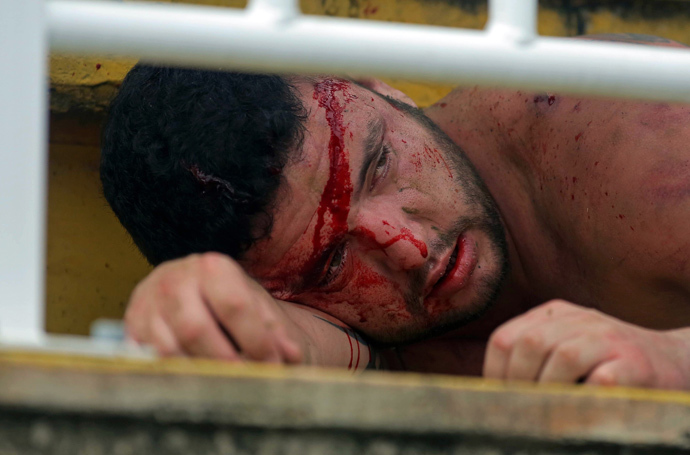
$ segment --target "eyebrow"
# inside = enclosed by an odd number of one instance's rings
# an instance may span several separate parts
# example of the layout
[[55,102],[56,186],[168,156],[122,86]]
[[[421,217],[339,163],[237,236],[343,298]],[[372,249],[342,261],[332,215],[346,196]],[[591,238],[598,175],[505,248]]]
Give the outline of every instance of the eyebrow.
[[365,182],[370,167],[373,161],[377,157],[382,145],[383,137],[384,123],[382,119],[377,118],[369,124],[367,137],[364,142],[364,158],[359,173],[355,188],[355,195],[360,193]]

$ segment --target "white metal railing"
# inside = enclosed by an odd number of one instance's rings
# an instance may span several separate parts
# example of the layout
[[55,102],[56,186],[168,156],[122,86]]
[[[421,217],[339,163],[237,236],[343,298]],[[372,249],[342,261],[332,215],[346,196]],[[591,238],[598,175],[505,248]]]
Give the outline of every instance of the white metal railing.
[[345,73],[352,75],[393,76],[447,83],[466,84],[665,101],[690,101],[690,92],[687,88],[690,71],[690,52],[676,49],[644,47],[618,43],[599,43],[537,36],[537,0],[489,0],[490,21],[484,31],[300,15],[297,0],[251,0],[246,10],[172,4],[23,0],[0,0],[0,99],[3,103],[0,120],[0,253],[0,338],[7,339],[40,339],[43,335],[43,310],[45,178],[46,159],[45,142],[45,52],[48,46],[55,51],[132,56],[159,63],[204,67],[280,72]]
[[44,315],[45,213],[47,164],[46,143],[46,55],[47,49],[45,20],[46,12],[44,3],[39,0],[20,1],[0,0],[0,336],[4,339],[37,339],[43,331]]

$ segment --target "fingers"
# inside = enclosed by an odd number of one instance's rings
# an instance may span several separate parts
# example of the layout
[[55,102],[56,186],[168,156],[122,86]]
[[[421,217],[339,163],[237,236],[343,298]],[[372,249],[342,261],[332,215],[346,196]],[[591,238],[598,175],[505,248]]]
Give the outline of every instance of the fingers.
[[556,340],[551,336],[537,332],[530,332],[528,328],[524,334],[517,340],[507,360],[507,364],[504,375],[506,379],[533,381],[537,380],[540,372]]
[[[204,275],[210,278],[200,282],[200,290],[204,300],[217,321],[227,330],[245,357],[254,360],[272,363],[279,363],[282,359],[278,338],[281,334],[276,330],[279,324],[275,313],[266,308],[268,301],[272,299],[268,293],[249,284],[249,279],[237,265],[221,258],[211,257],[201,265]],[[232,280],[228,280],[229,277],[236,277]]]
[[171,328],[174,337],[178,342],[182,354],[198,357],[204,357],[235,361],[240,360],[240,356],[229,338],[225,336],[218,323],[206,306],[199,294],[191,285],[187,285],[175,295],[174,300],[167,302],[170,310],[163,313],[163,317],[168,323]]
[[656,369],[653,365],[655,361],[670,360],[662,350],[654,352],[654,355],[645,354],[639,346],[629,346],[627,350],[621,355],[613,357],[607,362],[603,362],[591,371],[585,382],[586,384],[606,386],[678,388],[680,383],[685,385],[686,381],[682,374],[678,375],[678,364],[672,361],[667,363],[664,368]]
[[216,358],[233,361],[250,360],[275,363],[280,362],[299,363],[302,359],[300,346],[288,337],[277,303],[260,285],[247,276],[237,263],[221,254],[196,255],[164,264],[152,272],[134,291],[125,318],[128,331],[132,338],[140,342],[152,344],[163,355],[185,355]]
[[566,317],[573,313],[573,305],[559,301],[553,301],[539,307],[519,317],[509,321],[497,329],[490,338],[488,343],[484,366],[484,376],[489,378],[523,380],[537,380],[541,370],[554,346],[558,343],[573,336],[574,327],[566,321]]
[[581,379],[586,377],[599,365],[608,360],[610,350],[607,344],[599,342],[592,337],[582,337],[584,338],[571,339],[559,344],[553,351],[546,362],[538,378],[538,382],[576,383]]
[[156,317],[151,321],[150,330],[150,338],[160,355],[165,356],[179,356],[185,354],[178,342],[173,332],[166,322],[161,317]]
[[589,385],[674,388],[686,387],[688,374],[678,359],[678,352],[684,351],[686,345],[672,333],[649,330],[627,323],[593,310],[589,310],[566,303],[554,301],[539,307],[506,323],[495,331],[490,338],[484,366],[484,376],[500,379],[514,379],[547,382],[576,383],[583,379]]
[[281,357],[272,328],[275,323],[270,317],[265,317],[258,307],[262,304],[254,300],[251,296],[234,289],[237,294],[230,296],[223,292],[222,286],[209,286],[204,292],[211,310],[215,317],[231,336],[240,351],[248,359],[273,363],[281,362]]
[[591,385],[605,386],[642,387],[651,387],[652,385],[649,377],[645,377],[638,368],[632,368],[624,359],[617,359],[599,365],[589,376],[584,383]]

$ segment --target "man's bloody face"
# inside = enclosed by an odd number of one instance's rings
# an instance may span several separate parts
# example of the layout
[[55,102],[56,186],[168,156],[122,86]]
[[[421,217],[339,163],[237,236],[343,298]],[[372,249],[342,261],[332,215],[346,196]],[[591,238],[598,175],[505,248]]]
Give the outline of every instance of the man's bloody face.
[[417,119],[412,111],[396,105],[360,86],[338,79],[321,79],[314,83],[297,85],[309,113],[303,150],[283,169],[284,184],[277,199],[272,234],[251,249],[243,263],[248,271],[278,299],[300,303],[323,311],[379,341],[393,343],[416,340],[455,327],[480,313],[494,299],[507,268],[504,234],[493,201],[462,152],[440,133]]

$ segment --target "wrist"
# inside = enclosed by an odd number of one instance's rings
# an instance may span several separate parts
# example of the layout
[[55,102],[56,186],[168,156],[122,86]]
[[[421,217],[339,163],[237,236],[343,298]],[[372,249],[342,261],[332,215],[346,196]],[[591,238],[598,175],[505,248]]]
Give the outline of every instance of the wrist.
[[670,355],[679,370],[679,380],[680,384],[674,388],[690,389],[690,328],[681,328],[667,331],[662,333],[668,336],[671,341],[670,348]]

